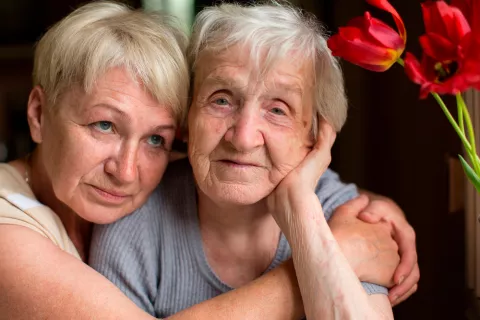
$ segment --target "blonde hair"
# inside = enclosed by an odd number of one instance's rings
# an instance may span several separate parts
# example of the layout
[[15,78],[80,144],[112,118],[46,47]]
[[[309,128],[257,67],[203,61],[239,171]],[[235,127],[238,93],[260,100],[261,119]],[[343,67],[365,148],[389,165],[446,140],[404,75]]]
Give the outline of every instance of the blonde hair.
[[200,58],[204,53],[218,53],[232,46],[240,44],[249,47],[251,61],[257,64],[264,73],[277,62],[291,53],[302,62],[311,62],[314,69],[314,110],[312,130],[316,138],[317,116],[321,115],[339,132],[346,120],[347,110],[347,102],[341,69],[337,61],[332,55],[326,44],[326,37],[322,26],[313,15],[308,14],[288,4],[281,4],[275,1],[270,1],[259,5],[222,4],[204,9],[197,15],[194,25],[190,44],[187,56],[193,73]]
[[175,18],[164,13],[135,11],[122,4],[102,1],[90,3],[79,8],[52,27],[38,42],[35,52],[33,77],[34,85],[40,85],[46,93],[49,104],[54,105],[61,94],[78,84],[87,92],[90,91],[99,77],[113,67],[124,67],[134,80],[139,81],[156,100],[170,108],[177,119],[182,122],[186,115],[186,104],[188,97],[189,75],[185,52],[188,40]]

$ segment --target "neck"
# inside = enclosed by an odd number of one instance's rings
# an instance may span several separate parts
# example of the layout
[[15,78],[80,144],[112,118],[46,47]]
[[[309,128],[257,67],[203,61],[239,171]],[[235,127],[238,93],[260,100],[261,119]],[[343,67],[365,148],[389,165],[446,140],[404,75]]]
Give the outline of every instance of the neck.
[[225,240],[244,235],[253,236],[267,233],[279,235],[280,230],[272,216],[267,212],[265,200],[262,200],[257,203],[250,205],[243,205],[221,204],[216,203],[209,198],[199,190],[197,190],[198,196],[198,211],[200,223],[202,230],[210,230],[219,237]]
[[79,216],[71,209],[57,198],[53,190],[52,185],[42,161],[41,158],[39,149],[37,148],[32,154],[29,162],[27,165],[30,186],[34,194],[40,202],[47,206],[57,214],[65,228],[70,239],[71,239],[83,261],[87,261],[92,228],[92,224]]
[[198,210],[203,246],[209,265],[221,280],[232,287],[239,287],[259,277],[271,264],[276,252],[280,235],[280,230],[274,219],[267,211],[263,201],[253,205],[238,206],[234,205],[220,205],[215,203],[198,189]]

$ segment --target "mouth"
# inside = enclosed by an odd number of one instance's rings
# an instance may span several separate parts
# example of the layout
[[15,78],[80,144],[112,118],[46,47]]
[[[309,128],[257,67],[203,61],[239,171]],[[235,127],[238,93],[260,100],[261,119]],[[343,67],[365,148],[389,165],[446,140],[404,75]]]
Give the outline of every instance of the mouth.
[[131,197],[131,195],[120,191],[108,189],[99,188],[99,187],[92,185],[90,185],[95,192],[101,199],[109,203],[116,203],[118,204],[123,202],[127,199]]
[[224,159],[217,161],[225,165],[236,167],[260,167],[262,166],[257,163],[247,161],[243,161],[227,159]]

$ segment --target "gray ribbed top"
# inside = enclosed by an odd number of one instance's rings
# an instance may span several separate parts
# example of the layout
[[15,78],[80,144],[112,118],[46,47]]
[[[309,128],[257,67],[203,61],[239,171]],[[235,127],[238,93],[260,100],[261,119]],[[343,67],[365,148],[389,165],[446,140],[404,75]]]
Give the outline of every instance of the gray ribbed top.
[[[98,226],[94,229],[90,255],[90,265],[109,279],[140,307],[156,317],[164,318],[192,305],[233,289],[218,278],[210,267],[204,254],[197,213],[195,182],[187,159],[170,164],[160,184],[149,198],[146,204],[132,214],[110,225]],[[338,175],[328,169],[319,182],[316,192],[322,204],[327,220],[335,208],[358,195],[355,185],[346,185],[339,181]],[[276,267],[290,257],[290,248],[285,237],[281,235],[275,257],[266,272]],[[368,294],[379,293],[388,294],[386,289],[377,285],[362,283]]]

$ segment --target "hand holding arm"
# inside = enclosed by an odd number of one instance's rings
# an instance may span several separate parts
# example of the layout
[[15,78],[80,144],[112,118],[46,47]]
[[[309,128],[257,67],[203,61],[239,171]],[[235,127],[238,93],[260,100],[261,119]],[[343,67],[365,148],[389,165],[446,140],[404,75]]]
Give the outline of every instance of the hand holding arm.
[[415,239],[416,237],[413,228],[409,225],[401,208],[391,199],[364,190],[360,190],[362,194],[366,194],[370,200],[369,205],[357,216],[363,221],[374,224],[380,223],[391,225],[393,239],[397,242],[400,256],[400,263],[395,271],[393,278],[395,286],[389,291],[389,297],[392,305],[396,305],[405,300],[417,290],[420,277],[420,273],[418,264]]

